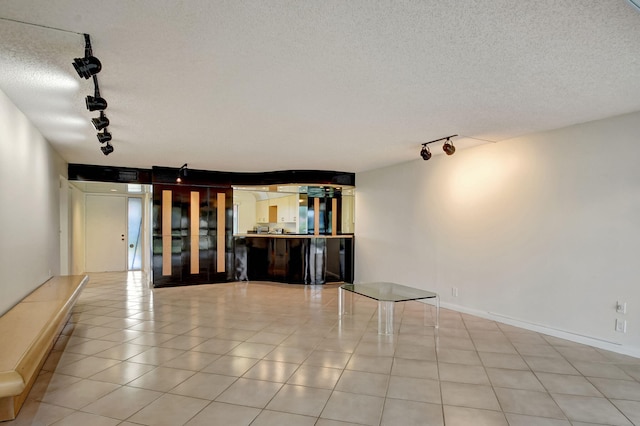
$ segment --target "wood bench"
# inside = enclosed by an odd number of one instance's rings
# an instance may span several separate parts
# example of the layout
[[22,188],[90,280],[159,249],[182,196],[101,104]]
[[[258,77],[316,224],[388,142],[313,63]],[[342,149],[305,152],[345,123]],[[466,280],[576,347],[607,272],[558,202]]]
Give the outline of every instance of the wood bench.
[[72,309],[82,289],[88,280],[88,276],[62,276],[51,278],[0,317],[0,421],[15,419],[54,343],[68,319]]

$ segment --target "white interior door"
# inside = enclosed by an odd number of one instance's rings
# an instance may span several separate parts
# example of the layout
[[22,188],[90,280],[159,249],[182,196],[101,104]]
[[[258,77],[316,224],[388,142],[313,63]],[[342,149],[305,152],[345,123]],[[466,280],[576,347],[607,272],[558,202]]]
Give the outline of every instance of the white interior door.
[[126,271],[127,249],[127,201],[126,197],[95,195],[86,195],[86,201],[85,230],[86,252],[86,272]]

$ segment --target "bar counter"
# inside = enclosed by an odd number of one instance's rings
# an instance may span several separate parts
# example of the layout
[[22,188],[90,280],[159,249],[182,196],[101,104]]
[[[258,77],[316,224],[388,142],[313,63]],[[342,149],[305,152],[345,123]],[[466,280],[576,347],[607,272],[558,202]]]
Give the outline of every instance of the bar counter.
[[261,233],[249,233],[247,234],[234,234],[234,238],[244,238],[248,237],[267,238],[323,238],[327,239],[338,238],[353,238],[353,235],[349,234],[341,235],[324,235],[302,234],[291,234],[285,233],[281,234]]
[[272,281],[295,284],[323,284],[329,282],[353,282],[353,235],[318,235],[296,234],[236,234],[234,238],[234,244],[236,267],[236,278],[240,280],[261,281]]

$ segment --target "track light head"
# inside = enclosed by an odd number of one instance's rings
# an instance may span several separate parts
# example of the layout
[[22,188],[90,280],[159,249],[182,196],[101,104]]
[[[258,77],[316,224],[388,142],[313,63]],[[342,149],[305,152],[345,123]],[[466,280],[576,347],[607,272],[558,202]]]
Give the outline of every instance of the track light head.
[[178,172],[178,175],[176,181],[177,183],[181,183],[183,180],[187,175],[187,163],[186,163],[182,165]]
[[104,155],[106,156],[112,153],[114,150],[113,146],[109,143],[108,143],[104,146],[103,146],[100,148]]
[[85,44],[85,54],[84,58],[75,58],[73,64],[74,67],[79,76],[83,78],[88,79],[101,71],[101,62],[97,58],[93,56],[90,38],[89,34],[84,34]]
[[97,133],[97,137],[99,142],[102,143],[108,142],[112,140],[112,136],[111,133],[107,132],[106,129],[102,132],[104,133]]
[[422,158],[422,159],[426,161],[430,159],[432,155],[427,145],[425,143],[422,147],[420,154]]
[[453,155],[455,152],[455,147],[448,137],[443,146],[443,151],[448,155]]
[[94,118],[91,120],[93,125],[95,129],[99,131],[109,126],[110,122],[102,110],[98,118]]
[[87,96],[85,100],[86,102],[86,106],[89,111],[104,110],[107,108],[107,102],[104,98],[100,97],[90,96],[91,95]]
[[75,58],[73,64],[74,67],[79,76],[83,78],[88,79],[101,71],[101,63],[96,57],[92,56],[81,58]]

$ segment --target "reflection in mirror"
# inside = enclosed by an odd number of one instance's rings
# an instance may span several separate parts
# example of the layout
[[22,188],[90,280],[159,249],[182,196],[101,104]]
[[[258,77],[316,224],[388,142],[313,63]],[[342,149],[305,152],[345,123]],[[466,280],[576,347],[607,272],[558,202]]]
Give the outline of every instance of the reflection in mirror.
[[[353,187],[334,186],[282,185],[270,186],[233,186],[234,223],[238,224],[234,229],[234,234],[239,235],[256,233],[287,234],[313,234],[315,230],[314,221],[316,217],[314,209],[315,200],[319,200],[319,221],[318,226],[320,234],[330,234],[336,229],[337,234],[346,233],[353,234]],[[343,206],[342,199],[343,194],[348,194],[352,198]]]

